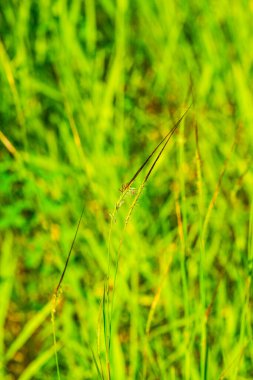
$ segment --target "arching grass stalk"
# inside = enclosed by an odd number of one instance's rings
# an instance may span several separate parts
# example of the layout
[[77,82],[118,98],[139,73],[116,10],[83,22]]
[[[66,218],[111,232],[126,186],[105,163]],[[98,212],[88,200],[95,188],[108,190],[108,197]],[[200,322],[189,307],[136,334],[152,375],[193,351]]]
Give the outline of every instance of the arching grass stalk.
[[55,351],[55,359],[56,363],[57,373],[58,380],[60,380],[61,379],[60,374],[59,362],[58,357],[57,350],[58,352],[57,345],[56,333],[55,322],[55,317],[57,306],[58,301],[61,291],[61,285],[65,276],[65,275],[69,262],[73,249],[77,236],[84,213],[85,207],[84,205],[75,231],[75,233],[74,238],[73,238],[67,258],[62,272],[58,283],[53,294],[52,300],[51,319],[53,331],[53,340]]
[[[171,138],[179,126],[185,116],[189,110],[191,106],[190,105],[173,127],[156,147],[148,157],[134,175],[126,184],[122,186],[121,191],[121,195],[118,201],[115,206],[113,213],[111,215],[111,221],[109,233],[108,244],[108,272],[106,289],[107,307],[107,316],[109,323],[109,327],[104,323],[106,329],[105,334],[107,336],[106,341],[106,348],[107,366],[109,365],[110,345],[112,322],[112,316],[114,304],[115,291],[116,287],[116,281],[122,245],[123,245],[126,229],[130,219],[135,207],[148,180],[154,168]],[[124,226],[121,237],[116,254],[116,266],[114,276],[114,283],[111,303],[111,307],[109,307],[110,302],[109,297],[109,286],[110,268],[111,256],[110,251],[110,247],[112,228],[113,222],[114,224],[116,214],[124,199],[127,193],[131,190],[131,186],[135,180],[162,144],[162,146],[154,161],[148,171],[143,181],[139,187],[137,191],[130,207],[126,216]]]

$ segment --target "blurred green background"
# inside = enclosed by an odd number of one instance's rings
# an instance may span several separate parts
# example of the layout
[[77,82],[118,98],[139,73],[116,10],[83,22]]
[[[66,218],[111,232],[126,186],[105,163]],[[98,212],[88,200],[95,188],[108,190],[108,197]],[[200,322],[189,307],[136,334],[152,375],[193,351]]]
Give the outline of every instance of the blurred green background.
[[[0,379],[58,379],[53,349],[57,349],[61,379],[108,379],[103,328],[103,303],[104,280],[107,275],[107,253],[110,215],[120,194],[118,189],[127,182],[188,106],[193,104],[178,132],[173,137],[146,185],[130,220],[122,247],[117,276],[111,331],[110,379],[253,379],[252,310],[253,230],[253,178],[252,163],[253,141],[253,2],[249,1],[85,0],[10,0],[6,2],[0,1],[0,195],[1,203],[0,226],[0,343]],[[51,298],[63,269],[83,204],[85,213],[74,250],[62,286],[62,293],[55,317],[57,345],[53,345],[51,317]],[[111,242],[114,256],[123,233],[123,224],[133,198],[130,194],[120,209],[113,225]],[[110,292],[114,287],[114,265],[109,280]],[[134,187],[139,186],[144,176],[143,172]]]

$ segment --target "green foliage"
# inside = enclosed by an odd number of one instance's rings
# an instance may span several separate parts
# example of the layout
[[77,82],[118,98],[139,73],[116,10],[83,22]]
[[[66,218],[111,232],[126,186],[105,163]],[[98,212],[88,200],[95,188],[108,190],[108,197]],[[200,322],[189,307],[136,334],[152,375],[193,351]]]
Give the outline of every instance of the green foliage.
[[[252,312],[253,214],[253,176],[252,165],[253,135],[252,2],[205,1],[53,0],[12,0],[0,5],[0,75],[1,91],[0,114],[0,194],[1,206],[0,229],[0,379],[57,379],[56,354],[60,379],[249,379],[253,378]],[[144,186],[143,182],[149,169],[144,168],[132,185],[136,190],[120,194],[119,189],[130,181],[134,174],[191,103],[192,107],[164,151]],[[63,270],[83,207],[84,215],[56,303],[51,301]],[[54,345],[51,311],[56,340]]]

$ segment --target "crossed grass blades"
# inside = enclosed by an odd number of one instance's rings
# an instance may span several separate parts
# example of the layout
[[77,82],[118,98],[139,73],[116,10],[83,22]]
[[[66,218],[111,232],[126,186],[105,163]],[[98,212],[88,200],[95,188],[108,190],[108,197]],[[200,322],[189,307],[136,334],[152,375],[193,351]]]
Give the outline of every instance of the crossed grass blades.
[[[103,314],[105,338],[106,358],[107,378],[111,379],[109,357],[110,349],[110,341],[112,318],[113,304],[116,279],[121,247],[123,243],[124,233],[135,206],[142,192],[145,185],[171,138],[178,128],[191,107],[191,104],[174,125],[146,159],[130,180],[124,184],[122,186],[120,190],[121,194],[111,215],[111,221],[108,240],[108,271],[105,283],[103,297],[101,304],[103,308]],[[123,202],[126,195],[133,190],[132,187],[136,179],[155,154],[157,152],[158,152],[155,158],[137,191],[134,199],[128,211],[125,221],[124,231],[123,232],[119,244],[116,257],[116,266],[114,278],[114,285],[112,299],[110,308],[109,289],[109,283],[111,260],[110,247],[110,243],[112,228],[112,224],[115,220],[116,214]],[[52,299],[52,308],[51,317],[53,328],[53,333],[55,352],[55,356],[58,380],[60,379],[60,372],[57,352],[59,348],[56,341],[55,316],[58,301],[61,291],[61,286],[64,279],[69,262],[77,237],[80,226],[84,215],[85,205],[84,205],[80,215],[72,242],[66,259],[65,264],[58,283],[55,289]],[[101,361],[98,364],[92,349],[92,354],[98,373],[103,380],[104,376]],[[98,355],[100,359],[99,345],[99,341],[98,344]]]

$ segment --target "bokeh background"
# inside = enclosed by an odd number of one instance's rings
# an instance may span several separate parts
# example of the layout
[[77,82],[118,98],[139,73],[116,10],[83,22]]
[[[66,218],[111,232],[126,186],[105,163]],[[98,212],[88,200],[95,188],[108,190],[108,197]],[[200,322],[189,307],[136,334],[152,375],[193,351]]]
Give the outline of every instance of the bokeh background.
[[[253,379],[252,309],[253,231],[253,178],[252,163],[253,141],[253,1],[81,0],[1,0],[0,5],[0,250],[0,378],[8,380],[58,379],[53,350],[57,350],[61,379],[108,379],[103,327],[104,280],[107,275],[107,252],[111,213],[120,195],[119,188],[127,182],[188,106],[192,105],[178,132],[174,135],[149,179],[134,211],[126,231],[118,267],[116,286],[114,281],[115,265],[113,260],[109,283],[111,292],[115,290],[109,361],[110,379]],[[57,343],[54,347],[51,322],[52,296],[61,274],[83,205],[85,213],[62,287],[62,292],[55,316]],[[123,233],[124,220],[133,198],[130,193],[113,223],[111,243],[114,256]],[[146,168],[134,185],[137,189],[146,173]]]

